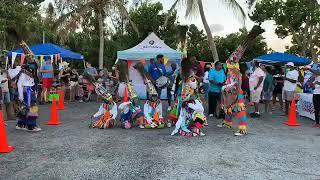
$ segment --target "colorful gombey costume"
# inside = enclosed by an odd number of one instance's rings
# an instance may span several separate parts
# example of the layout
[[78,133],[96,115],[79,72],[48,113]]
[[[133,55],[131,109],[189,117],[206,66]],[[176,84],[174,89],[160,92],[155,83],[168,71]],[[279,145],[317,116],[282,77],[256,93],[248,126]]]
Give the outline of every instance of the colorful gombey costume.
[[145,128],[149,128],[148,129],[152,128],[156,128],[160,129],[165,127],[165,124],[164,119],[162,113],[162,104],[160,100],[158,99],[158,95],[154,87],[153,87],[151,91],[149,91],[149,99],[145,102],[144,107],[145,126]]
[[[145,102],[144,107],[144,127],[149,129],[152,128],[156,128],[160,129],[165,127],[165,124],[162,112],[162,104],[160,100],[158,99],[158,95],[156,90],[154,86],[148,78],[145,71],[144,64],[140,62],[133,67],[140,73],[140,74],[144,80],[145,84],[146,84],[148,100]],[[142,124],[140,124],[140,128],[144,128]]]
[[103,101],[103,102],[100,106],[98,111],[93,115],[93,118],[99,118],[98,121],[94,122],[92,122],[91,127],[94,128],[98,128],[102,129],[113,128],[115,123],[115,120],[117,116],[118,112],[117,104],[113,101],[113,97],[112,96],[109,92],[104,89],[102,85],[101,86],[97,86],[97,84],[93,84],[96,86],[96,90],[98,94],[102,97]]
[[18,121],[16,127],[16,129],[25,129],[35,131],[39,131],[42,129],[38,127],[37,128],[37,123],[36,121],[39,115],[38,114],[39,109],[37,105],[36,106],[37,96],[37,92],[35,83],[34,78],[37,67],[36,63],[34,62],[32,63],[28,63],[22,68],[26,71],[20,74],[20,76],[18,73],[19,78],[17,84],[19,95],[19,100],[22,101],[21,104],[18,114]]
[[38,127],[37,128],[37,123],[36,121],[39,115],[38,113],[39,109],[37,105],[36,104],[36,99],[35,92],[32,92],[31,88],[29,87],[26,88],[26,92],[24,95],[24,101],[20,106],[20,108],[18,114],[17,113],[18,121],[16,127],[16,129],[23,129],[33,131],[39,131],[42,129]]
[[200,100],[199,101],[197,82],[197,81],[195,76],[193,72],[188,78],[184,84],[183,84],[181,96],[182,108],[181,106],[179,117],[175,127],[175,130],[170,135],[174,135],[178,133],[184,136],[199,136],[199,135],[203,136],[205,135],[201,130],[206,120],[206,118],[204,115],[204,109],[202,104]]
[[242,45],[241,45],[234,51],[226,62],[227,64],[227,79],[225,84],[222,88],[222,94],[221,105],[225,112],[225,118],[222,124],[217,126],[222,127],[233,128],[232,120],[236,117],[238,120],[238,131],[234,134],[238,136],[247,134],[247,119],[246,110],[244,102],[245,100],[243,92],[241,88],[242,77],[239,66],[239,62],[248,44],[264,31],[260,26],[254,26],[247,38]]
[[181,73],[177,71],[176,70],[175,78],[171,91],[172,96],[176,97],[175,98],[175,103],[171,111],[169,112],[168,117],[168,124],[167,122],[168,127],[171,127],[173,125],[175,125],[178,120],[179,117],[179,113],[181,109],[181,95],[183,80],[182,82]]
[[122,127],[126,129],[130,129],[134,124],[139,124],[140,128],[144,128],[143,124],[144,122],[144,115],[139,104],[139,100],[136,92],[130,82],[127,83],[128,90],[130,94],[130,101],[128,101],[128,93],[126,89],[125,88],[124,95],[124,102],[119,105],[120,115],[120,119]]

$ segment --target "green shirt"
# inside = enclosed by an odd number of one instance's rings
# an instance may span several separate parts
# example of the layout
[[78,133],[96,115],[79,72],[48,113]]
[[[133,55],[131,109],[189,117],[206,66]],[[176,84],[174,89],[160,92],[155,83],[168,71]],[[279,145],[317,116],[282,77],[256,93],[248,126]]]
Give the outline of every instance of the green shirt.
[[273,91],[274,89],[274,82],[273,77],[270,73],[266,73],[266,75],[263,86],[263,91],[266,92]]

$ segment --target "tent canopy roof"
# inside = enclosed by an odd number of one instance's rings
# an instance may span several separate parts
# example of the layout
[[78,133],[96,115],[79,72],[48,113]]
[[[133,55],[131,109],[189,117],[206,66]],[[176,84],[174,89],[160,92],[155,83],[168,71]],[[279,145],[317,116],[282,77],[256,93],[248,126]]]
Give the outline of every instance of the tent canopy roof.
[[174,60],[181,59],[181,53],[171,48],[167,45],[164,42],[164,41],[159,38],[155,33],[152,33],[147,37],[140,43],[134,47],[127,50],[122,51],[118,51],[117,54],[118,59],[122,59],[127,60],[129,59],[132,60],[149,59],[154,58],[159,54],[161,54],[170,59]]
[[[30,48],[36,56],[43,55],[49,55],[60,54],[60,56],[63,60],[64,59],[83,60],[84,59],[83,55],[79,54],[67,49],[65,49],[57,45],[50,43],[47,43],[43,44],[38,44],[30,47]],[[23,52],[22,48],[20,48],[12,51],[10,51],[8,55],[11,56],[12,54],[12,52],[20,53],[24,53]],[[19,54],[17,55],[20,56]]]
[[299,57],[295,55],[284,53],[274,52],[276,53],[272,53],[265,55],[264,55],[254,58],[254,61],[258,62],[274,64],[276,63],[279,64],[285,64],[289,62],[293,62],[294,64],[298,66],[307,65],[311,63],[311,60],[308,59],[303,57]]

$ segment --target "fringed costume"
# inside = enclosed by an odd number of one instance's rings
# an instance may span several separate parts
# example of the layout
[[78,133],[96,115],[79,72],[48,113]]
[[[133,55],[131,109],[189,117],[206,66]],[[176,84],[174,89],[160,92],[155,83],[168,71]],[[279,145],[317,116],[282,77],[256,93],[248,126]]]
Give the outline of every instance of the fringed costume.
[[99,109],[93,116],[93,118],[99,118],[98,121],[92,123],[92,127],[95,128],[104,129],[113,128],[114,126],[115,120],[117,116],[118,111],[117,106],[117,104],[112,100],[112,96],[110,94],[110,98],[106,99],[104,99],[104,102],[100,105]]
[[[148,78],[145,72],[144,64],[140,62],[133,67],[141,74],[145,82],[147,89],[147,96],[148,100],[145,102],[144,107],[144,127],[149,129],[150,128],[156,128],[160,129],[165,127],[165,122],[163,116],[162,108],[162,104],[158,97],[157,91],[156,90],[154,86]],[[142,124],[140,124],[140,128],[144,128]]]
[[155,94],[151,95],[150,99],[145,102],[144,107],[144,114],[146,122],[145,123],[145,128],[149,128],[148,129],[152,128],[156,128],[160,129],[165,127],[165,124],[162,113],[162,105],[161,101],[156,97],[158,96],[157,94],[153,95]]
[[225,84],[222,88],[222,96],[221,105],[225,112],[225,118],[222,124],[217,126],[222,127],[233,128],[232,119],[237,118],[238,120],[238,129],[235,135],[240,136],[247,134],[247,119],[246,110],[244,102],[245,102],[244,94],[241,88],[242,77],[240,72],[239,63],[240,60],[243,55],[245,50],[249,43],[253,40],[264,31],[258,26],[254,26],[247,38],[242,45],[241,45],[234,51],[226,62],[227,64],[227,79]]
[[[192,72],[188,74],[190,74],[183,84],[182,87],[181,97],[179,98],[178,96],[178,101],[177,106],[179,110],[180,108],[178,121],[176,122],[175,129],[170,135],[174,135],[178,133],[184,136],[190,136],[188,137],[197,136],[202,136],[206,135],[201,131],[206,120],[206,118],[204,115],[204,109],[202,104],[199,98],[198,91],[198,82],[197,82],[195,74]],[[184,69],[183,66],[182,69]]]
[[21,102],[19,111],[17,115],[18,117],[18,121],[16,127],[16,129],[21,130],[39,131],[42,129],[37,126],[37,121],[39,108],[36,103],[37,101],[37,92],[36,88],[35,79],[32,77],[36,77],[36,73],[37,67],[36,62],[32,61],[34,62],[28,63],[23,67],[24,71],[17,74],[18,77],[19,75],[17,84],[19,95],[19,99]]
[[95,86],[95,89],[98,95],[103,99],[103,103],[100,106],[98,111],[93,115],[93,119],[95,119],[100,118],[96,121],[91,123],[90,127],[95,128],[105,129],[109,128],[113,128],[115,123],[115,119],[117,118],[118,110],[117,105],[113,100],[113,98],[109,91],[101,84],[95,82],[93,77],[89,74],[85,74],[86,78]]
[[142,111],[140,106],[138,97],[136,92],[130,82],[128,82],[127,85],[129,93],[130,101],[128,101],[128,93],[125,89],[124,94],[124,102],[119,105],[120,114],[120,120],[123,128],[128,129],[129,129],[133,126],[131,125],[139,125],[140,128],[144,128],[144,115]]
[[172,96],[174,96],[175,102],[171,110],[168,115],[168,124],[167,122],[168,127],[174,126],[176,123],[179,117],[179,113],[181,109],[181,96],[182,86],[183,82],[181,77],[181,73],[178,72],[180,71],[176,71],[177,75],[176,73],[175,78],[171,91]]
[[224,109],[225,113],[225,118],[223,122],[223,125],[229,128],[232,128],[232,121],[235,116],[238,120],[238,133],[243,134],[247,134],[247,121],[246,110],[244,102],[245,98],[244,97],[243,91],[241,89],[241,81],[242,83],[241,75],[238,63],[234,63],[230,61],[227,61],[227,65],[228,71],[227,76],[227,80],[225,84],[222,88],[223,92],[222,93],[221,107]]

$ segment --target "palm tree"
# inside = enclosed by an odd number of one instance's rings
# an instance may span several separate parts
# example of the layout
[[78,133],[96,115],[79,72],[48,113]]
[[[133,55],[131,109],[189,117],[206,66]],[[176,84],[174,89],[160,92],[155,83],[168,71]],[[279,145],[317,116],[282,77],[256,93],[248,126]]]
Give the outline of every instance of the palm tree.
[[125,7],[125,3],[124,0],[67,0],[69,1],[61,0],[55,0],[56,4],[60,5],[61,12],[65,12],[67,8],[68,13],[64,14],[59,18],[58,23],[63,25],[63,29],[61,29],[60,34],[66,35],[68,32],[76,30],[81,22],[82,19],[87,15],[94,15],[98,23],[99,37],[99,69],[103,68],[104,43],[105,39],[105,25],[104,21],[106,17],[112,13],[117,12],[123,17],[129,20],[129,21],[136,33],[140,36],[139,30],[134,23],[130,20],[128,11]]
[[[212,55],[214,59],[214,61],[219,61],[219,59],[216,47],[209,25],[208,25],[204,11],[202,0],[175,0],[168,13],[168,15],[170,15],[179,3],[183,2],[186,7],[186,11],[185,16],[188,17],[196,15],[199,10],[199,13],[205,30],[207,34],[209,46],[212,53]],[[246,17],[245,13],[242,8],[238,3],[236,0],[221,0],[221,2],[223,2],[235,12],[236,14],[240,14],[240,19],[244,24],[245,17]],[[166,25],[167,21],[166,19],[164,26]]]

